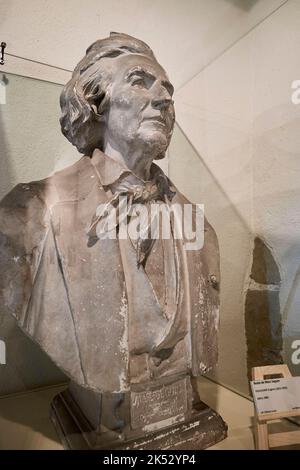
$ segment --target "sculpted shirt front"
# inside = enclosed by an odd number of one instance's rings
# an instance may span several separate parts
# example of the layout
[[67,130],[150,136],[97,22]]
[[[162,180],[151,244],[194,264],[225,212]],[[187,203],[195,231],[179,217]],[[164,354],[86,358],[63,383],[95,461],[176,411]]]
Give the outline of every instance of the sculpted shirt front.
[[[15,317],[23,330],[32,337],[69,376],[79,384],[98,391],[121,392],[128,391],[132,383],[144,383],[158,378],[190,372],[196,376],[212,368],[216,364],[219,296],[219,254],[216,236],[210,225],[205,220],[204,235],[204,248],[197,250],[185,250],[185,240],[175,239],[172,229],[170,239],[159,238],[151,242],[143,256],[143,262],[139,262],[139,243],[130,236],[124,239],[99,239],[88,233],[99,206],[107,204],[127,187],[147,185],[126,168],[96,149],[92,157],[84,156],[75,164],[41,181],[18,185],[2,201],[0,207],[0,256],[2,271],[0,282],[0,297],[2,308]],[[184,205],[188,202],[154,163],[151,168],[151,179],[165,183],[162,197],[143,202],[149,206],[154,203],[170,207],[174,204]]]

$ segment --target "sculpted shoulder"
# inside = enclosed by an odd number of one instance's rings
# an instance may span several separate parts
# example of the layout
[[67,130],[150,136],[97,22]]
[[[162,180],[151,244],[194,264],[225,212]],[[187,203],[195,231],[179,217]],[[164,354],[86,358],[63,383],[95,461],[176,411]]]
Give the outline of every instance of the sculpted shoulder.
[[41,225],[47,211],[47,207],[45,203],[45,196],[47,184],[47,180],[43,180],[24,184],[22,183],[16,186],[4,197],[0,203],[0,232],[10,236],[14,238],[22,235],[24,229],[24,225],[29,225],[32,229],[38,229],[38,226]]
[[40,219],[44,217],[47,211],[52,205],[60,200],[66,200],[75,199],[78,195],[79,190],[82,192],[90,190],[91,184],[90,175],[92,170],[89,157],[82,157],[80,160],[62,170],[56,172],[44,179],[27,183],[21,183],[15,186],[0,202],[0,232],[6,226],[10,219],[12,223],[16,222],[17,224],[35,221],[37,224]]
[[29,300],[33,280],[35,267],[34,263],[38,253],[39,247],[45,235],[47,224],[45,223],[47,211],[43,198],[45,182],[43,181],[26,184],[19,184],[8,193],[2,200],[0,204],[0,261],[2,272],[0,279],[0,298],[2,309],[10,311],[17,319],[21,318],[23,309],[26,308],[28,298]]
[[21,209],[25,209],[28,205],[32,199],[39,198],[41,201],[43,198],[48,178],[43,180],[30,182],[31,183],[20,183],[15,186],[8,194],[4,196],[0,202],[1,209],[9,210],[15,208]]

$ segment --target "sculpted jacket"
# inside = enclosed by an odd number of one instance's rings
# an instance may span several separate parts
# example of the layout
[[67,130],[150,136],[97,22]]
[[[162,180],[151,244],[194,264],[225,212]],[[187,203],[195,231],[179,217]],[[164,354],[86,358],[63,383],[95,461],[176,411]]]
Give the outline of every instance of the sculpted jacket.
[[[205,220],[203,249],[185,250],[186,239],[156,240],[145,263],[138,266],[136,248],[130,239],[97,239],[88,235],[88,229],[95,218],[97,206],[108,203],[113,194],[112,188],[123,182],[131,172],[96,149],[92,157],[84,156],[77,163],[41,181],[17,185],[0,203],[0,301],[1,309],[14,316],[22,330],[33,339],[69,377],[78,384],[100,392],[124,392],[129,390],[132,384],[146,383],[154,379],[190,373],[195,376],[205,373],[215,365],[217,360],[217,337],[219,317],[219,254],[217,238],[213,229]],[[189,202],[172,184],[158,167],[152,164],[152,173],[166,180],[173,197],[167,204],[183,206]]]

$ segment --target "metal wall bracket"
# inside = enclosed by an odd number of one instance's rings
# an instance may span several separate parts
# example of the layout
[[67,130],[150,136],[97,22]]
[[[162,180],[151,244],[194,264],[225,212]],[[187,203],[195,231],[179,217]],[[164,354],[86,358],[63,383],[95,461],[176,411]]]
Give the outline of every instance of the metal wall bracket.
[[5,61],[4,60],[4,51],[6,47],[6,43],[5,42],[1,42],[0,48],[1,46],[0,57],[0,65],[4,65]]

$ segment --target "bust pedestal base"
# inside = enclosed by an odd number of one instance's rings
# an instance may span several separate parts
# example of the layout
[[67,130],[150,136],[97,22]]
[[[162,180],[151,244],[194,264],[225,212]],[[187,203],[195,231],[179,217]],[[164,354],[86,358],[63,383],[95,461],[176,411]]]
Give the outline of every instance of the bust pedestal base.
[[81,449],[130,450],[144,449],[149,450],[166,450],[170,449],[187,450],[201,450],[213,445],[227,437],[227,425],[217,413],[203,403],[199,401],[189,417],[180,422],[170,419],[160,421],[155,430],[155,423],[151,426],[145,426],[143,430],[133,431],[128,434],[107,429],[102,425],[96,429],[85,416],[75,400],[73,394],[67,389],[55,397],[51,405],[51,419],[62,442],[65,449],[83,450]]

